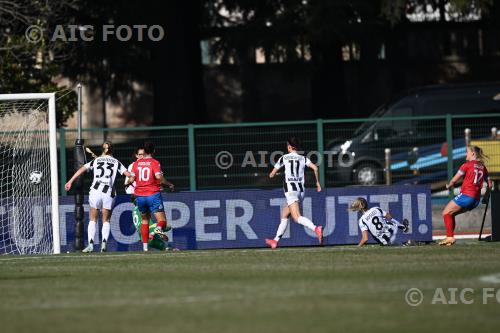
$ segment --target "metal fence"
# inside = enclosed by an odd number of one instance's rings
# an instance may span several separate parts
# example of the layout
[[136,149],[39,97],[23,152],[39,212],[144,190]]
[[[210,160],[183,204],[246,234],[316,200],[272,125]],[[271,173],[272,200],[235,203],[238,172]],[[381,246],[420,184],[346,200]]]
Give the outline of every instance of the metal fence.
[[[500,113],[492,114],[427,116],[423,117],[391,117],[281,122],[144,127],[130,128],[102,128],[82,129],[86,145],[98,153],[104,139],[112,141],[115,147],[114,156],[126,165],[132,162],[134,149],[147,141],[153,141],[157,147],[155,156],[161,163],[167,179],[173,182],[179,190],[198,190],[252,188],[272,188],[281,186],[280,179],[269,180],[268,175],[273,165],[286,150],[286,138],[292,135],[300,137],[303,144],[303,152],[319,165],[322,185],[331,187],[393,183],[398,184],[414,184],[431,183],[435,190],[441,189],[465,159],[465,130],[470,129],[470,139],[491,139],[493,128],[500,128]],[[60,180],[65,180],[73,173],[73,147],[76,137],[76,130],[60,128],[59,133]],[[307,173],[306,185],[312,186],[312,173]],[[65,196],[64,181],[61,181],[61,194]],[[118,185],[117,190],[123,193],[123,187]],[[86,187],[91,180],[86,176]]]

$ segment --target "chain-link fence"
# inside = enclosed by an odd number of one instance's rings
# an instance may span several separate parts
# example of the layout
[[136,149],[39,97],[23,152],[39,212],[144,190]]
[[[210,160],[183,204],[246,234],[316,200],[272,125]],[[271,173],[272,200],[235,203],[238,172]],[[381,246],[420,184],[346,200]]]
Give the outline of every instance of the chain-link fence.
[[[85,145],[99,155],[102,141],[109,140],[114,143],[114,156],[126,165],[134,161],[134,149],[147,141],[153,141],[156,146],[155,157],[161,162],[166,178],[174,183],[179,190],[193,190],[267,188],[281,187],[280,179],[269,179],[268,175],[274,164],[286,150],[286,141],[289,136],[298,136],[302,142],[302,152],[319,165],[322,184],[329,187],[386,184],[415,184],[430,183],[435,191],[443,191],[445,183],[465,160],[466,129],[469,136],[466,140],[489,139],[493,136],[491,128],[500,128],[500,113],[484,115],[452,115],[417,117],[390,117],[292,122],[257,123],[221,125],[197,125],[108,129],[83,129]],[[77,131],[61,129],[59,134],[61,186],[74,170],[73,146]],[[307,172],[306,185],[313,186],[313,172]],[[87,176],[85,186],[90,185],[91,178]],[[123,192],[123,186],[117,186],[118,192]]]

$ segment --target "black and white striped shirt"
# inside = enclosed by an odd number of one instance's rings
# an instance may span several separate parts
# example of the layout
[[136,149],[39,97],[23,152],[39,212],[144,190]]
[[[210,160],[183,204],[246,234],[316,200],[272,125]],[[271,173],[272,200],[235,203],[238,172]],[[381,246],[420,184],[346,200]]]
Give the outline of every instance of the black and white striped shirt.
[[281,169],[284,165],[285,169],[283,184],[285,192],[294,191],[304,192],[304,171],[306,166],[310,166],[312,162],[306,157],[299,154],[295,152],[291,152],[293,153],[286,154],[281,157],[275,165],[274,168]]
[[114,184],[116,176],[119,172],[122,175],[127,170],[119,160],[109,155],[105,156],[100,156],[85,164],[85,168],[89,171],[93,171],[93,181],[91,186],[91,190],[98,190],[104,193],[108,193],[114,197]]
[[373,207],[364,213],[359,220],[358,224],[361,231],[368,231],[373,236],[375,240],[385,245],[390,244],[390,240],[397,228],[393,223],[387,221],[384,217],[388,214],[379,207]]

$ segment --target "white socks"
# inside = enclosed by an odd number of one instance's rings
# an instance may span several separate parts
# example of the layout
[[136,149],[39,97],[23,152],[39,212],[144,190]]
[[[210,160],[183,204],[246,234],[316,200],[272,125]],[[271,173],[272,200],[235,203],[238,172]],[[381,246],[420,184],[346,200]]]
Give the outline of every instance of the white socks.
[[143,243],[143,251],[148,251],[148,243]]
[[107,241],[109,237],[110,231],[110,223],[108,222],[103,222],[102,231],[102,235],[103,241]]
[[277,230],[276,236],[274,239],[275,241],[279,241],[285,232],[288,226],[288,219],[281,219],[281,221]]
[[314,225],[312,221],[307,218],[303,216],[302,216],[298,218],[298,223],[314,231],[315,231],[316,226]]
[[388,222],[391,222],[397,226],[398,228],[402,228],[404,227],[403,224],[396,220],[397,219],[392,218],[391,221]]
[[94,221],[89,221],[88,230],[88,242],[93,244],[94,243],[94,239],[96,230],[96,222]]

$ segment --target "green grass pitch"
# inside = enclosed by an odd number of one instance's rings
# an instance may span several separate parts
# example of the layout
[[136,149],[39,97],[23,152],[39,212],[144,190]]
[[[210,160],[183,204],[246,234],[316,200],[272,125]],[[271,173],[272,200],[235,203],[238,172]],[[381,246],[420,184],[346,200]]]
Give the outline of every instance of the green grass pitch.
[[[435,246],[383,248],[375,245],[360,249],[352,246],[268,249],[191,251],[175,253],[104,253],[22,257],[16,256],[0,256],[0,332],[86,332],[218,332],[456,332],[497,331],[500,326],[500,299],[488,298],[487,304],[483,304],[483,287],[500,289],[499,278],[485,283],[481,277],[500,273],[500,244],[459,241],[455,247],[443,248]],[[474,304],[452,304],[432,303],[437,288],[473,289],[466,294],[466,301]],[[420,288],[425,298],[420,306],[411,307],[404,301],[408,288]],[[446,300],[452,303],[451,293],[446,293]]]

